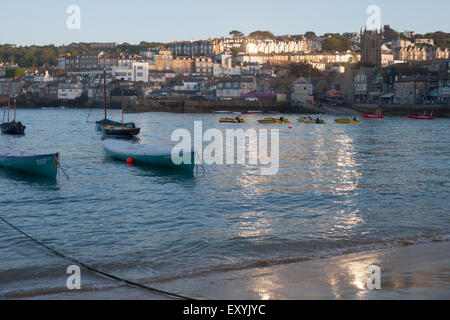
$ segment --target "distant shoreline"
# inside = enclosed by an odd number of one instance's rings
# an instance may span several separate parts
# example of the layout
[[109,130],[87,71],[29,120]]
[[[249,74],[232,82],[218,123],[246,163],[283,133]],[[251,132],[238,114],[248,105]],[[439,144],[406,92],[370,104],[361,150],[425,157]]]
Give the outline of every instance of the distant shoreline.
[[[216,111],[229,111],[237,113],[241,113],[247,111],[256,111],[269,112],[276,111],[282,114],[322,114],[339,115],[358,116],[362,113],[374,113],[379,109],[383,110],[383,115],[388,116],[406,116],[409,114],[420,114],[432,112],[438,118],[450,118],[450,105],[384,105],[380,106],[375,104],[355,104],[332,107],[328,105],[320,106],[304,106],[283,102],[262,101],[254,102],[246,102],[238,100],[226,101],[206,101],[184,100],[137,100],[129,104],[126,109],[130,113],[163,112],[173,113],[204,114],[213,113]],[[17,103],[17,109],[34,109],[53,108],[57,109],[63,107],[67,109],[89,109],[92,107],[85,103],[74,103],[54,102],[48,105],[43,105],[27,102],[27,103]],[[121,109],[120,104],[113,103],[107,108],[114,109]],[[103,108],[103,106],[97,104],[93,108]],[[2,112],[6,106],[2,105]]]

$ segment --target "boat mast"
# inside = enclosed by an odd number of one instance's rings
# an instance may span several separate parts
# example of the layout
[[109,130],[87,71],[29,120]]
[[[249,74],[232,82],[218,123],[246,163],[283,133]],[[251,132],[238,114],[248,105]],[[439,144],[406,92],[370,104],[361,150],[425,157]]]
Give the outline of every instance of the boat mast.
[[[106,89],[106,68],[104,68],[103,76],[104,80],[104,114],[105,120],[106,120],[107,120],[107,104]],[[108,121],[106,121],[105,121],[105,126],[107,124],[106,122]]]
[[121,92],[122,111],[122,129],[124,126],[124,98],[123,89]]
[[11,85],[11,80],[8,86],[8,110],[7,123],[9,123],[10,117],[10,99],[11,101],[10,97],[11,99],[10,95]]
[[14,99],[14,124],[16,121],[16,99]]

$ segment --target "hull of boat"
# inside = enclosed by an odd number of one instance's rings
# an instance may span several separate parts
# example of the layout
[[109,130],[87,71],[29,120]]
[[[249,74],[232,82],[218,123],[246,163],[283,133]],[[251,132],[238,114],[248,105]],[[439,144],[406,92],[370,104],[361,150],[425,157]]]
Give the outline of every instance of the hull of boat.
[[[102,127],[106,125],[111,126],[122,126],[122,124],[121,122],[117,122],[107,119],[102,119],[104,120],[97,121],[96,124],[96,130],[100,132],[102,132]],[[124,127],[129,128],[134,128],[137,126],[133,123],[124,123]]]
[[192,151],[187,155],[190,160],[186,163],[177,164],[173,163],[171,154],[172,152],[172,147],[166,146],[149,146],[133,144],[125,142],[113,141],[104,141],[105,156],[122,161],[127,161],[128,159],[132,159],[134,164],[135,163],[148,166],[171,168],[192,172],[195,167],[195,152]]
[[14,135],[24,135],[26,127],[19,122],[11,122],[9,123],[4,123],[0,125],[1,133],[5,134]]
[[136,128],[118,127],[108,126],[104,126],[103,125],[102,130],[103,135],[107,136],[116,137],[132,137],[138,135],[140,132],[140,128]]
[[59,158],[59,154],[38,155],[28,156],[6,156],[0,154],[0,167],[16,171],[30,174],[40,176],[56,179],[57,175],[57,165]]

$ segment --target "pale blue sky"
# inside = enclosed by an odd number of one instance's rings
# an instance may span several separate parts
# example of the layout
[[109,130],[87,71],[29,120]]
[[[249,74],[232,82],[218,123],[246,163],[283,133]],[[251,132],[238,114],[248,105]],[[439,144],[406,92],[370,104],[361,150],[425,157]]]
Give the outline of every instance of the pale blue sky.
[[[450,1],[446,0],[425,1],[421,0],[351,0],[339,1],[323,0],[319,1],[287,0],[227,0],[223,1],[205,0],[172,0],[168,1],[136,0],[119,1],[109,0],[46,0],[34,1],[14,0],[0,3],[0,43],[12,43],[20,45],[42,44],[67,44],[73,42],[111,41],[137,43],[143,40],[165,42],[180,40],[203,39],[227,35],[230,30],[237,29],[247,34],[255,30],[268,30],[278,35],[285,34],[301,34],[311,30],[319,34],[327,32],[356,32],[364,25],[367,19],[366,10],[369,5],[378,5],[381,9],[382,22],[398,30],[413,30],[420,33],[439,30],[450,32]],[[66,12],[68,5],[78,5],[81,9],[81,30],[67,30],[66,21],[69,16]]]

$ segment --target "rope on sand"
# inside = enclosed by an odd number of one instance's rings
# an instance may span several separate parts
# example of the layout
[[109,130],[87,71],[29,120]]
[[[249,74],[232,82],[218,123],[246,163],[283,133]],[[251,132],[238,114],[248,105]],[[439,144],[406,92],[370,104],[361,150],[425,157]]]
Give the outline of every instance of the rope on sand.
[[140,288],[145,289],[154,293],[174,298],[186,300],[195,300],[192,298],[165,291],[144,285],[128,280],[106,273],[94,268],[89,266],[54,249],[46,245],[40,241],[27,234],[14,225],[7,221],[7,220],[0,216],[0,220],[27,238],[50,251],[57,256],[64,258],[73,262],[95,273],[102,275],[106,277],[117,281],[126,283],[126,284]]

